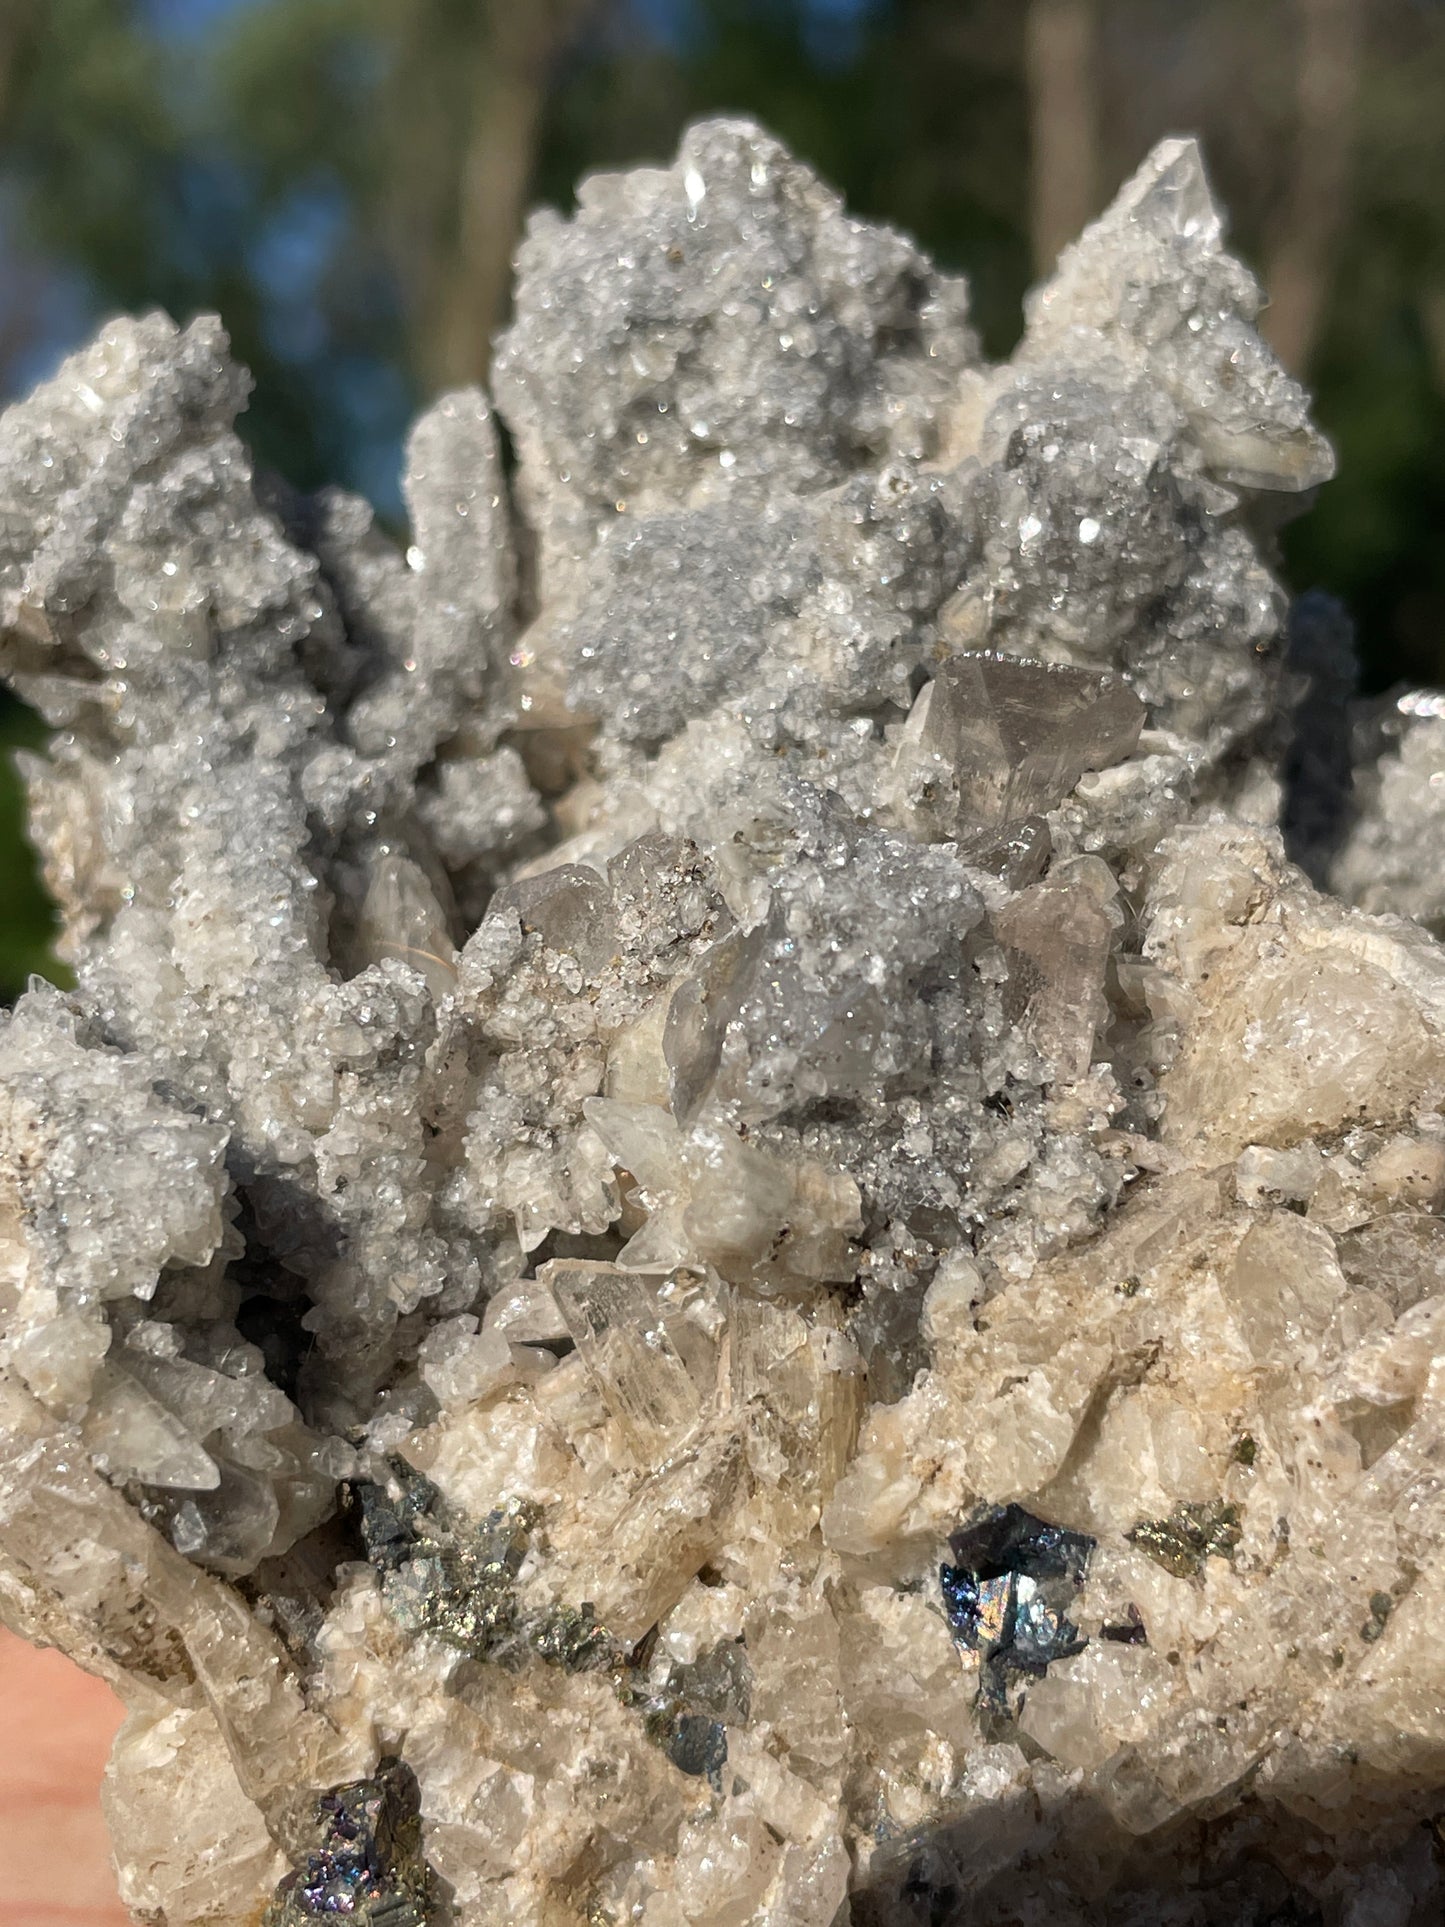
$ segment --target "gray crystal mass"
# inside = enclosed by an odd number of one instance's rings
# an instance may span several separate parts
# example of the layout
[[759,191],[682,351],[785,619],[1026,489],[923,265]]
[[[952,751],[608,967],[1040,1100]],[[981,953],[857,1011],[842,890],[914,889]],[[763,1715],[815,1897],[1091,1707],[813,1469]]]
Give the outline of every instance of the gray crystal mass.
[[[292,1921],[365,1880],[369,1919],[808,1923],[1041,1919],[1147,1921],[1434,1921],[1445,1889],[1428,1835],[1445,1734],[1401,1717],[1395,1751],[1362,1736],[1430,1643],[1434,1311],[1445,1301],[1444,970],[1429,935],[1331,904],[1283,864],[1277,820],[1345,900],[1441,931],[1441,709],[1423,695],[1365,715],[1352,815],[1344,752],[1292,753],[1270,530],[1333,466],[1305,401],[1254,332],[1261,291],[1230,256],[1194,144],[1166,141],[1034,294],[1011,362],[982,360],[962,283],[840,201],[759,128],[717,120],[690,129],[672,166],[584,181],[574,216],[533,218],[494,387],[441,398],[408,443],[404,553],[349,495],[301,500],[256,474],[234,427],[248,390],[218,321],[118,320],[0,423],[0,668],[57,732],[24,774],[76,991],[33,985],[0,1029],[0,1611],[115,1680],[130,1705],[109,1793],[125,1898],[149,1922],[253,1920]],[[998,1671],[980,1708],[976,1633],[954,1642],[936,1589],[939,1554],[972,1508],[1028,1505],[1034,1525],[1099,1547],[1031,1673]],[[1315,654],[1296,741],[1345,742],[1350,673]],[[409,1834],[400,1875],[369,1832],[395,1784],[418,1787],[429,1873]],[[1347,1531],[1314,1488],[1332,1450],[1358,1517]],[[161,1809],[185,1775],[197,1802],[179,1831]]]

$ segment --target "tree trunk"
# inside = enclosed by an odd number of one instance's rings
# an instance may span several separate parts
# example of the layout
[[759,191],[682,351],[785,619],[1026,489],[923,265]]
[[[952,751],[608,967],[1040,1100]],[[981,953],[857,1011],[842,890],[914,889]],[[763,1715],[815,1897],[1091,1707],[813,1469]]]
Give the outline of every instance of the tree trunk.
[[425,381],[434,389],[482,381],[488,370],[493,335],[506,317],[514,250],[524,217],[548,89],[557,61],[578,35],[594,0],[490,0],[472,91],[472,111],[459,155],[453,246],[440,263],[427,313],[421,317],[420,360]]
[[16,78],[37,20],[33,0],[0,0],[0,131],[4,130],[16,91]]
[[1295,0],[1299,35],[1294,152],[1277,239],[1268,259],[1266,278],[1271,304],[1263,319],[1263,331],[1286,366],[1301,375],[1307,370],[1327,311],[1338,239],[1344,225],[1351,173],[1354,120],[1365,37],[1365,0]]
[[1035,268],[1041,275],[1050,271],[1062,247],[1074,238],[1099,209],[1099,27],[1096,0],[1031,0],[1025,23],[1025,70],[1029,98],[1031,150],[1031,238]]
[[[37,298],[44,271],[22,248],[4,262],[5,285],[0,296],[0,400],[8,399],[8,377],[14,357],[35,339]],[[0,0],[0,136],[8,135],[15,109],[23,97],[26,63],[40,19],[32,0]]]

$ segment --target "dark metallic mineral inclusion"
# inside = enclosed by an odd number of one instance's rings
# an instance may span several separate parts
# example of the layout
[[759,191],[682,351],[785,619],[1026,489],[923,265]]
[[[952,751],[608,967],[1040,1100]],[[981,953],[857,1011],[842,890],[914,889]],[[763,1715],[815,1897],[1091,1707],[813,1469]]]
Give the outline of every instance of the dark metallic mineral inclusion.
[[724,1641],[689,1664],[652,1665],[654,1640],[633,1648],[619,1644],[598,1621],[590,1603],[521,1613],[514,1589],[534,1520],[526,1508],[498,1507],[476,1527],[453,1519],[437,1487],[402,1459],[392,1458],[387,1482],[356,1481],[351,1490],[368,1559],[382,1578],[383,1597],[393,1617],[407,1632],[429,1632],[475,1659],[519,1667],[530,1654],[567,1672],[606,1672],[623,1704],[641,1715],[648,1736],[684,1775],[707,1778],[717,1789],[727,1756],[726,1721],[747,1719],[750,1672],[740,1642]]
[[296,1871],[284,1880],[263,1918],[263,1927],[301,1927],[302,1922],[349,1919],[366,1927],[424,1927],[435,1918],[436,1880],[423,1858],[419,1789],[413,1772],[397,1758],[384,1758],[372,1777],[341,1785],[317,1797],[312,1821],[313,1837]]
[[955,1564],[940,1566],[940,1582],[946,1614],[956,1640],[980,1655],[980,1700],[1001,1710],[1006,1709],[1009,1674],[1040,1677],[1051,1662],[1076,1655],[1088,1643],[1065,1613],[1080,1585],[1095,1542],[1091,1537],[1045,1523],[1016,1504],[980,1508],[949,1540]]

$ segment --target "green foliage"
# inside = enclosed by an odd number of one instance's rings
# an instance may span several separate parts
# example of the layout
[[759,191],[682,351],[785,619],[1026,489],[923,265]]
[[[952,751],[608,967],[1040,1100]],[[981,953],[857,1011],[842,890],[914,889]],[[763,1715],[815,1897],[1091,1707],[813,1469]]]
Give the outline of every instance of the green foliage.
[[1445,9],[1431,7],[1382,26],[1364,81],[1352,205],[1321,348],[1309,375],[1317,393],[1316,415],[1339,449],[1340,471],[1308,515],[1289,531],[1286,557],[1297,584],[1323,583],[1347,603],[1358,623],[1367,682],[1378,689],[1400,680],[1445,684],[1445,340]]

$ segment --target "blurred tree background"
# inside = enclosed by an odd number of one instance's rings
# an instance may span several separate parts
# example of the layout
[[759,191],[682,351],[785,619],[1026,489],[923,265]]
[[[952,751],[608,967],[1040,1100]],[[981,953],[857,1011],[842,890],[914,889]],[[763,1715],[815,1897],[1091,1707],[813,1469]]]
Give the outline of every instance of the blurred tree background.
[[[566,204],[579,172],[668,154],[684,122],[708,110],[755,114],[842,189],[855,210],[911,229],[942,262],[970,274],[979,325],[993,354],[1013,345],[1026,286],[1165,132],[1199,133],[1242,251],[1273,293],[1266,325],[1284,359],[1318,390],[1318,417],[1340,448],[1341,475],[1285,537],[1293,585],[1329,587],[1357,619],[1368,687],[1445,674],[1445,0],[0,0],[0,392],[21,393],[115,309],[219,310],[257,384],[244,428],[261,459],[304,488],[338,480],[397,514],[400,441],[414,408],[440,386],[485,377],[491,334],[505,319],[511,250],[529,204]],[[0,778],[0,996],[44,963],[48,916],[20,835],[20,797],[8,763]],[[34,721],[13,704],[0,709],[0,745],[39,740]]]

